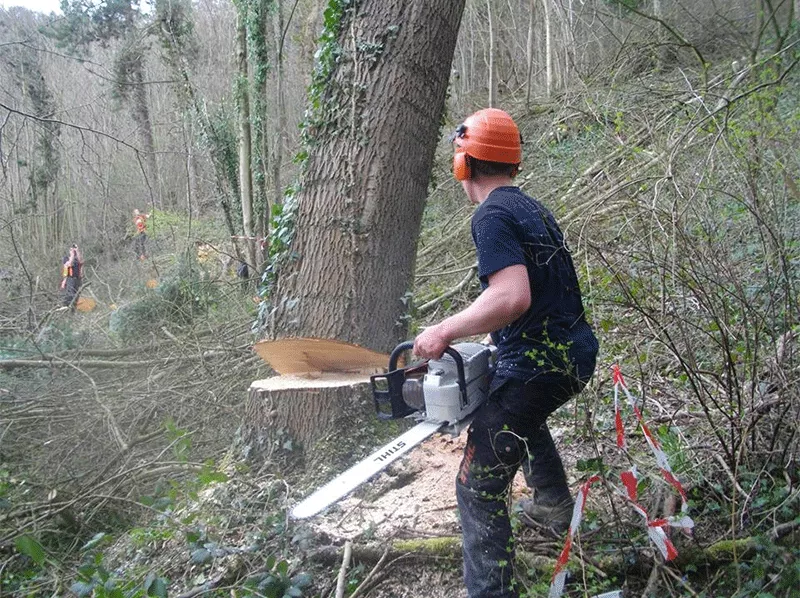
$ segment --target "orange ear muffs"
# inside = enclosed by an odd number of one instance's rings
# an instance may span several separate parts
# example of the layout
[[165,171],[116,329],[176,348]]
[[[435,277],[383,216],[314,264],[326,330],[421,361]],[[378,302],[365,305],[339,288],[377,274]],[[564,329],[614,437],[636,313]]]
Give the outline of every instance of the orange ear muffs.
[[453,174],[458,181],[463,181],[471,178],[471,171],[468,156],[464,151],[458,151],[454,154],[453,163]]

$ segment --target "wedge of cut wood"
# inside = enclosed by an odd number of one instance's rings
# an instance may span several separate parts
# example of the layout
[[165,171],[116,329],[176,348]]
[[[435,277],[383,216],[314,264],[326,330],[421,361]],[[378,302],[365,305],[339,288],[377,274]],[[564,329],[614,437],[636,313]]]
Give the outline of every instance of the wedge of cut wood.
[[355,345],[331,339],[311,338],[286,338],[272,341],[266,340],[256,343],[253,350],[280,375],[299,374],[331,373],[335,372],[368,374],[382,372],[387,367],[389,356]]

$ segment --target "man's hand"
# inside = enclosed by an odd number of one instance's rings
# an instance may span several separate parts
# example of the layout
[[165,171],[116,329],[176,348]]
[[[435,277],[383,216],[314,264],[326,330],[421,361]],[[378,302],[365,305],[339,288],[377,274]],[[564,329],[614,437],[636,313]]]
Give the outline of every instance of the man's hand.
[[60,287],[62,290],[66,288],[66,279],[62,279],[62,281]]
[[441,325],[436,325],[425,329],[415,338],[413,352],[417,356],[424,359],[437,359],[441,357],[445,350],[450,344],[452,339],[447,336]]

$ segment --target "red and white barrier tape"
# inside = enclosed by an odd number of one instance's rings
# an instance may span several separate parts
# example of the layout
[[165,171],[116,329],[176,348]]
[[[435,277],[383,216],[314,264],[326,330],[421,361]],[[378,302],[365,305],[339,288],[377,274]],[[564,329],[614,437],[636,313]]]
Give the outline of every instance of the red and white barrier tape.
[[634,398],[628,389],[618,365],[612,366],[612,378],[614,385],[615,420],[617,428],[617,444],[620,449],[625,450],[626,445],[622,420],[620,413],[618,395],[621,386],[629,402],[629,404],[642,428],[647,443],[655,457],[662,475],[666,481],[676,489],[681,496],[682,503],[681,510],[683,514],[688,510],[687,495],[681,484],[674,475],[669,464],[666,454],[663,450],[659,441],[652,433],[643,418]]
[[646,523],[648,536],[667,562],[678,556],[677,550],[667,534],[665,528],[672,527],[690,529],[694,526],[691,518],[684,514],[679,517],[652,519],[644,508],[638,503],[637,488],[638,477],[635,467],[630,470],[622,472],[620,476],[627,493],[626,497],[635,511],[643,517]]
[[[619,366],[615,364],[612,368],[612,380],[614,384],[614,399],[616,440],[618,448],[626,452],[627,446],[619,399],[619,388],[622,388],[645,436],[646,441],[654,455],[662,475],[666,481],[676,489],[682,500],[681,515],[667,518],[651,519],[648,513],[638,502],[638,478],[635,466],[629,470],[621,473],[620,477],[625,490],[623,494],[633,507],[645,520],[649,537],[667,562],[674,559],[678,552],[666,533],[665,528],[674,527],[691,530],[695,524],[687,514],[688,509],[687,494],[671,470],[666,454],[657,438],[651,432],[644,420],[634,398],[629,391],[623,377]],[[549,592],[548,598],[558,598],[562,595],[567,573],[565,568],[573,542],[573,538],[579,528],[590,486],[599,480],[599,476],[593,476],[582,485],[577,494],[571,522],[565,544],[557,561]]]
[[591,486],[601,478],[595,475],[588,479],[581,487],[576,496],[575,503],[566,541],[561,553],[557,561],[548,596],[548,598],[559,598],[563,591],[564,585],[566,580],[567,572],[564,568],[569,558],[573,537],[579,528],[585,507],[586,500]]

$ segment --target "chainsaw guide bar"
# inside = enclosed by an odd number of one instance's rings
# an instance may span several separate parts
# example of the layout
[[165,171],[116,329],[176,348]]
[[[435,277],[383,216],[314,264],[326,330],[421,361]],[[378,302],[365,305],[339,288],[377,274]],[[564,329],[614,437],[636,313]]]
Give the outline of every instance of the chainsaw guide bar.
[[423,421],[395,439],[378,449],[370,455],[318,489],[308,497],[296,505],[290,512],[291,517],[295,519],[303,519],[315,515],[334,503],[362,484],[423,441],[444,428],[446,424],[437,422]]

